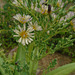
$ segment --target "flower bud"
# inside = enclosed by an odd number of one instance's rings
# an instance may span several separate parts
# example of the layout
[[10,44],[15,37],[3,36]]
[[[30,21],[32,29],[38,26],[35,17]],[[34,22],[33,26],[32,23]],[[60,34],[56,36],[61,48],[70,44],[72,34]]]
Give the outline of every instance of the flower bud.
[[48,14],[52,13],[51,12],[51,5],[48,5]]

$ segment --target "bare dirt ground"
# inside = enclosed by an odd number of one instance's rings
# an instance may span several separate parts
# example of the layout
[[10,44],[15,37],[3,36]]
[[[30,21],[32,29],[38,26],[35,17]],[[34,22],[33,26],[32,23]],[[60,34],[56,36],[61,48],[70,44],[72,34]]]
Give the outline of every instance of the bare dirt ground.
[[[52,70],[53,70],[57,68],[66,64],[72,63],[70,62],[72,61],[71,58],[65,55],[63,55],[59,53],[55,53],[51,55],[48,55],[40,60],[39,62],[39,66],[42,66],[42,68],[39,73],[38,75],[41,75],[42,74],[42,70],[47,68],[49,64],[52,60],[56,58],[57,59],[57,63],[54,68],[49,69]],[[75,75],[75,73],[73,74]],[[72,75],[71,73],[70,75]]]
[[70,74],[68,75],[75,75],[75,71]]

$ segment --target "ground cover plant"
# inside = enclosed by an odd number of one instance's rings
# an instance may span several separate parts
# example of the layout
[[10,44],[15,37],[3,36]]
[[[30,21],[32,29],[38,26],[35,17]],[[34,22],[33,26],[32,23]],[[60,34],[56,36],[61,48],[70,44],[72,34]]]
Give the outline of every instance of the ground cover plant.
[[[3,17],[2,15],[5,15],[5,21],[1,20],[0,30],[1,36],[2,36],[3,32],[5,33],[7,30],[9,37],[2,37],[0,38],[7,38],[7,40],[1,40],[1,46],[3,46],[5,48],[3,43],[6,42],[7,42],[6,46],[9,47],[12,45],[14,45],[12,46],[18,45],[18,48],[16,53],[14,53],[14,56],[8,55],[8,59],[5,55],[3,51],[5,50],[1,49],[0,53],[0,61],[1,59],[0,66],[0,74],[3,75],[38,75],[38,73],[37,69],[42,67],[39,67],[38,65],[38,61],[49,54],[52,54],[57,51],[60,50],[64,49],[64,52],[66,52],[65,48],[66,49],[69,47],[74,45],[75,40],[74,36],[75,28],[75,24],[74,20],[75,16],[75,5],[70,7],[67,11],[66,9],[67,5],[72,2],[74,1],[72,0],[10,0],[12,1],[8,0],[6,1],[8,2],[6,6],[4,6],[4,9],[0,9],[1,11],[1,18]],[[73,71],[75,69],[74,64],[75,66],[75,63],[70,64],[60,68],[54,71],[50,72],[50,68],[54,67],[56,64],[56,59],[54,59],[50,64],[47,69],[43,70],[43,71],[42,75],[49,75],[51,74],[56,75],[60,75],[59,71],[63,74],[61,75],[66,75]],[[67,68],[70,67],[73,69],[68,69],[69,70],[67,74],[66,68]],[[8,43],[9,41],[9,40],[13,43]],[[62,73],[62,70],[64,70],[64,73]],[[55,72],[57,71],[58,73]]]

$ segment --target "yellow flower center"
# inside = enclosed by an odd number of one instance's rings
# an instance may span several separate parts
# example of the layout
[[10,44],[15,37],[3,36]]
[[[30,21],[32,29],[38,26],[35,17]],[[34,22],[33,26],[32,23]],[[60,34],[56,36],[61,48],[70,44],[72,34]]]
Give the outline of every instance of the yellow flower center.
[[36,28],[37,27],[33,26],[33,29],[36,30]]
[[21,0],[18,1],[22,3],[24,2]]
[[65,2],[68,3],[68,1]]
[[47,10],[42,9],[41,12],[43,15],[47,14]]
[[41,12],[43,15],[47,14],[47,10],[46,7],[42,7],[42,5],[40,5],[41,7]]
[[[22,3],[23,4],[23,1],[22,0],[19,0],[19,2],[18,2],[18,6],[21,6],[21,4],[20,3]],[[19,2],[21,2],[19,3]]]
[[23,16],[20,20],[20,23],[24,24],[25,22],[26,24],[26,21],[24,17]]
[[22,31],[20,34],[21,37],[23,38],[27,38],[28,36],[26,31]]
[[9,29],[10,28],[13,26],[9,25]]
[[74,25],[72,21],[70,21],[70,24],[73,26]]
[[8,11],[10,8],[11,7],[8,7]]
[[61,6],[60,5],[58,1],[57,3],[57,7]]
[[75,31],[75,27],[73,27],[74,32]]

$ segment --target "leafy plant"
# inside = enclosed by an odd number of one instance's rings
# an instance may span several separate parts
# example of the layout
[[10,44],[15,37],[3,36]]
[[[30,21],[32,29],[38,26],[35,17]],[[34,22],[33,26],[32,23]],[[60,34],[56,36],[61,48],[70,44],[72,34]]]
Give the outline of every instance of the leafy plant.
[[[12,13],[5,15],[7,16],[9,15],[9,19],[11,19],[11,21],[8,21],[9,24],[14,25],[13,27],[10,27],[9,32],[10,30],[14,38],[15,38],[18,43],[18,49],[17,51],[15,63],[13,65],[15,67],[13,72],[10,72],[13,70],[10,70],[8,65],[12,65],[8,62],[8,64],[5,63],[5,66],[2,67],[7,68],[7,73],[8,73],[9,71],[10,75],[14,74],[15,75],[36,75],[36,74],[38,67],[38,61],[49,54],[53,54],[54,52],[67,47],[72,46],[75,39],[72,34],[69,34],[69,32],[75,31],[75,27],[73,21],[72,21],[75,17],[74,15],[70,16],[67,15],[69,12],[74,13],[74,11],[75,5],[70,7],[68,10],[65,9],[67,4],[73,1],[73,0],[69,1],[71,0],[66,1],[64,0],[62,2],[58,0],[48,0],[44,1],[36,0],[14,0],[13,2],[11,1],[10,0],[9,4],[12,10]],[[56,60],[49,64],[48,70],[56,64]],[[8,8],[3,8],[7,11],[5,12],[9,12],[6,9]],[[3,26],[6,28],[8,28],[5,25]],[[3,12],[0,13],[3,14]],[[10,18],[10,15],[12,16]],[[71,68],[74,69],[74,68],[75,67]],[[4,71],[5,73],[6,71],[6,70]],[[6,24],[5,21],[4,23]],[[75,64],[71,65],[72,66]],[[13,13],[13,15],[11,15],[12,14]],[[6,19],[7,22],[7,18]],[[5,62],[7,62],[6,60]],[[67,34],[69,35],[66,35]]]
[[13,75],[15,64],[14,66],[15,61],[15,57],[16,56],[15,52],[13,57],[9,54],[7,58],[4,52],[4,49],[0,48],[0,74],[3,75],[10,75],[8,74]]

